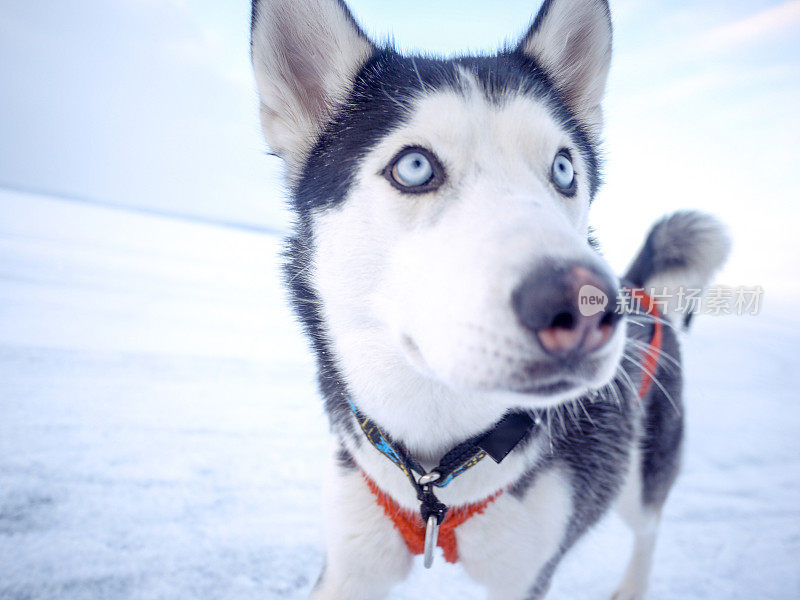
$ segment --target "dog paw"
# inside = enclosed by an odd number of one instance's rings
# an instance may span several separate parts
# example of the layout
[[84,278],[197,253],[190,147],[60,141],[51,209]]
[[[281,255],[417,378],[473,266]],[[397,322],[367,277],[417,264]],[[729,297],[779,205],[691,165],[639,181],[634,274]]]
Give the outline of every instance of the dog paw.
[[638,582],[625,580],[614,593],[611,597],[611,600],[645,600],[646,594],[646,584],[642,584]]

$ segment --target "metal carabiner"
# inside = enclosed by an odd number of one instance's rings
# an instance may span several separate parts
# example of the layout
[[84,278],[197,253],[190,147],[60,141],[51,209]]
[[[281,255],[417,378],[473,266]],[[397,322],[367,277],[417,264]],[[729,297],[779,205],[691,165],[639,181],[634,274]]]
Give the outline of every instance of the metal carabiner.
[[434,552],[437,545],[439,528],[439,523],[437,517],[434,515],[430,515],[427,522],[425,538],[424,555],[424,567],[427,569],[431,568],[434,558]]

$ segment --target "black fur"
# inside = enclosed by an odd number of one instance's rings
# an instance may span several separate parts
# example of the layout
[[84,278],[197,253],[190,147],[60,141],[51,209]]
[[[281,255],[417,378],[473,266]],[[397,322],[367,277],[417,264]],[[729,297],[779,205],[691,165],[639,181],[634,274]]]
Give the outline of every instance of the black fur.
[[[554,0],[545,0],[542,4],[535,18],[528,31],[523,38],[520,46],[526,45],[537,32],[549,14]],[[611,22],[610,6],[607,0],[597,0],[598,4],[603,6],[607,19]]]
[[[681,394],[682,382],[680,368],[662,359],[655,375],[660,385],[653,384],[644,398],[638,399],[639,389],[631,389],[645,379],[639,362],[644,352],[640,347],[629,344],[627,351],[637,362],[626,359],[621,366],[626,375],[619,374],[597,399],[585,397],[555,412],[540,414],[545,423],[537,431],[539,435],[549,436],[549,453],[508,490],[513,495],[521,499],[540,475],[553,467],[564,467],[571,478],[574,511],[568,525],[567,533],[558,550],[543,568],[528,597],[533,600],[543,597],[550,585],[551,578],[560,560],[585,531],[607,511],[620,490],[629,466],[629,445],[637,436],[641,452],[642,502],[657,509],[662,506],[678,473],[683,433]],[[640,323],[628,323],[627,339],[649,344],[652,334],[652,323],[647,316],[641,316]],[[680,359],[675,331],[664,325],[662,350],[676,360]]]
[[257,18],[259,9],[260,1],[258,0],[253,0],[251,4],[251,12],[250,29],[252,34]]
[[480,81],[487,98],[502,104],[506,93],[513,92],[530,95],[544,101],[553,115],[570,135],[589,166],[590,193],[593,197],[600,183],[600,167],[597,147],[583,124],[576,119],[552,85],[544,72],[531,58],[519,51],[506,51],[491,57],[463,57],[447,60],[424,57],[404,57],[390,48],[377,49],[357,76],[350,97],[324,129],[302,169],[293,190],[292,201],[297,222],[286,248],[286,282],[292,293],[294,307],[311,341],[318,362],[319,384],[335,430],[342,426],[351,431],[352,425],[345,399],[347,393],[328,347],[323,321],[318,310],[318,299],[306,276],[314,249],[311,216],[314,211],[331,209],[344,200],[363,156],[388,133],[407,119],[413,107],[412,95],[419,91],[447,88],[457,90],[462,89],[457,66],[467,68]]
[[[642,491],[644,504],[660,508],[665,501],[679,470],[683,436],[682,373],[679,366],[663,358],[655,374],[661,387],[653,385],[644,401],[645,417],[640,445],[641,453],[643,486]],[[675,332],[671,327],[663,327],[662,352],[680,364],[680,350]]]
[[[325,126],[293,182],[292,205],[297,221],[285,249],[285,279],[292,295],[293,306],[309,338],[317,360],[319,384],[334,431],[362,443],[346,401],[348,392],[334,356],[309,271],[315,249],[312,222],[314,213],[333,209],[345,199],[364,156],[394,128],[404,123],[411,115],[415,93],[445,88],[462,92],[459,66],[473,73],[488,101],[502,103],[508,93],[530,95],[542,101],[569,136],[587,164],[592,199],[600,184],[599,148],[584,124],[577,119],[540,65],[518,48],[502,51],[494,56],[462,57],[446,60],[421,56],[405,58],[389,47],[377,48],[358,74],[348,98]],[[575,509],[562,544],[541,573],[529,597],[538,598],[545,593],[556,565],[581,534],[605,512],[620,489],[627,471],[629,447],[638,431],[636,419],[643,419],[641,443],[644,483],[643,498],[646,503],[661,505],[677,470],[682,432],[680,415],[657,386],[653,386],[641,407],[629,382],[641,381],[640,366],[627,362],[623,367],[627,377],[619,375],[600,398],[585,398],[559,410],[533,412],[540,422],[518,448],[545,434],[551,451],[508,491],[521,498],[544,470],[559,465],[571,476]],[[668,265],[649,243],[627,277],[637,284]],[[681,375],[662,365],[657,375],[675,402],[679,402]],[[650,328],[629,324],[628,337],[648,342]],[[666,331],[664,350],[676,358],[678,351],[672,331]],[[347,451],[337,454],[339,468],[352,469],[356,465]],[[530,31],[536,31],[551,2],[547,0]],[[628,353],[639,357],[641,351],[630,346]],[[256,0],[253,4],[253,20],[258,10]]]
[[[645,287],[654,275],[677,270],[691,271],[697,262],[706,260],[705,251],[709,246],[708,236],[718,236],[717,225],[702,213],[694,211],[678,211],[659,220],[651,229],[642,248],[629,268],[625,278],[635,287]],[[688,311],[685,316],[682,324],[684,329],[688,329],[693,317],[693,311]]]
[[680,269],[690,269],[693,262],[703,258],[703,253],[706,230],[709,222],[705,214],[693,211],[679,211],[663,218],[653,225],[642,248],[626,274],[626,279],[638,287],[644,287],[654,275]]
[[335,458],[337,466],[344,471],[354,471],[358,469],[357,465],[352,455],[344,447],[340,447],[336,452]]
[[365,154],[393,128],[402,124],[413,108],[413,95],[418,92],[447,88],[461,91],[458,67],[465,68],[477,78],[487,98],[501,104],[508,93],[530,95],[544,101],[555,118],[571,137],[588,164],[591,196],[595,195],[600,182],[598,150],[584,125],[578,121],[551,84],[545,72],[528,56],[519,51],[505,51],[495,56],[483,57],[460,57],[448,61],[427,57],[405,57],[388,48],[376,50],[357,76],[349,99],[337,112],[321,134],[302,171],[294,196],[296,213],[304,215],[313,210],[332,207],[343,200],[351,184],[353,173]]

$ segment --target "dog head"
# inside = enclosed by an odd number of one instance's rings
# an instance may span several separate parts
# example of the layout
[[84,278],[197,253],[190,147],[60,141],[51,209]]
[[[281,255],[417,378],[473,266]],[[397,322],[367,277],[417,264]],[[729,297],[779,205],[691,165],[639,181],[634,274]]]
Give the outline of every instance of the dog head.
[[298,225],[291,243],[289,277],[297,308],[322,355],[337,365],[360,398],[387,396],[394,381],[403,380],[406,394],[425,389],[432,402],[455,394],[479,396],[504,408],[541,407],[566,401],[609,382],[618,366],[625,337],[614,310],[618,282],[589,242],[588,211],[599,182],[598,141],[602,124],[601,104],[611,55],[611,23],[606,0],[547,0],[520,44],[492,56],[460,57],[447,60],[402,55],[371,43],[340,0],[262,0],[253,6],[252,55],[260,97],[263,130],[273,151],[285,158]]

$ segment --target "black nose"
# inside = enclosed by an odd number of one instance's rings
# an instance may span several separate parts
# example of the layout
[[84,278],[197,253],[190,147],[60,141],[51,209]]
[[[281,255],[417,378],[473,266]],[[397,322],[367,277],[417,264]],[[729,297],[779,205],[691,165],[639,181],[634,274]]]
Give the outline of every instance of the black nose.
[[575,262],[561,262],[542,265],[525,277],[512,294],[512,306],[519,320],[524,327],[534,333],[545,352],[555,357],[582,356],[601,348],[609,341],[621,317],[616,311],[616,287],[609,277],[592,266]]

